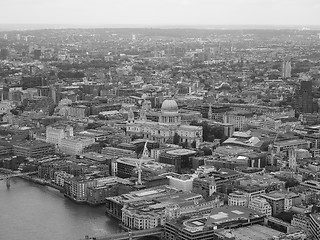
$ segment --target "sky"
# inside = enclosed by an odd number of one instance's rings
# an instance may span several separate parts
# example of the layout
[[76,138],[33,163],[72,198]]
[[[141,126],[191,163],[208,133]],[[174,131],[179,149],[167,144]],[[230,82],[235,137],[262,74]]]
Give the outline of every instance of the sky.
[[57,24],[80,25],[139,25],[146,26],[169,25],[282,25],[320,25],[320,0],[0,0],[0,24]]

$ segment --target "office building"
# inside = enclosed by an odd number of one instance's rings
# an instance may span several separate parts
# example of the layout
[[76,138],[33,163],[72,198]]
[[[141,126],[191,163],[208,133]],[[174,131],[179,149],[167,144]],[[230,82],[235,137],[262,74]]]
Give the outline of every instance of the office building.
[[78,155],[83,154],[85,149],[94,144],[95,142],[94,138],[75,136],[77,137],[72,137],[61,139],[60,145],[59,146],[59,150],[64,153],[66,154],[73,155]]
[[301,80],[300,85],[300,87],[296,90],[295,95],[295,110],[299,113],[313,113],[314,109],[313,103],[312,86],[312,81]]
[[177,172],[181,173],[186,170],[187,171],[191,169],[195,169],[199,166],[194,166],[194,163],[193,158],[196,154],[196,151],[195,151],[188,149],[173,149],[175,150],[170,150],[161,154],[160,153],[159,161],[160,163],[171,164],[169,165],[174,165]]
[[310,214],[310,220],[308,228],[309,230],[310,235],[316,240],[320,240],[320,214],[318,213],[314,213],[316,214]]
[[61,145],[62,138],[63,139],[67,137],[72,137],[73,135],[73,129],[71,126],[67,126],[55,127],[48,126],[46,129],[46,142],[55,144],[56,145]]
[[189,218],[182,219],[178,219],[166,222],[164,229],[164,239],[175,240],[214,239],[215,240],[221,239],[225,240],[230,239],[236,239],[234,238],[227,238],[226,235],[219,233],[225,229],[231,228],[234,229],[245,227],[249,227],[257,223],[263,223],[264,215],[260,214],[260,213],[248,208],[237,206],[226,206],[218,208],[214,208],[210,213],[205,216],[200,215]]
[[283,62],[282,69],[282,78],[284,79],[291,78],[291,72],[292,68],[291,66],[291,62],[290,60],[286,60]]
[[267,216],[271,216],[272,214],[272,210],[271,206],[266,200],[266,199],[259,197],[253,197],[249,203],[248,208],[252,209],[263,214]]
[[217,187],[216,182],[214,177],[208,177],[202,176],[204,177],[199,177],[194,179],[193,182],[193,189],[192,191],[196,193],[201,194],[205,199],[211,196],[217,191]]
[[13,154],[17,156],[30,157],[39,157],[47,155],[54,154],[55,150],[55,148],[54,144],[47,143],[40,141],[26,141],[22,142],[13,144]]
[[230,193],[228,196],[228,205],[231,206],[245,206],[245,208],[248,204],[248,199],[245,193],[238,191],[237,191]]

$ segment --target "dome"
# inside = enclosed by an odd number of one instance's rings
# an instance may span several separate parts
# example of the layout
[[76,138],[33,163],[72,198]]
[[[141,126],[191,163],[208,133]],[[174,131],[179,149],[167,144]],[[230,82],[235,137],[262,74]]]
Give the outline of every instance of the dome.
[[169,100],[165,100],[162,104],[161,111],[166,112],[177,112],[178,110],[178,106],[175,100],[171,99]]

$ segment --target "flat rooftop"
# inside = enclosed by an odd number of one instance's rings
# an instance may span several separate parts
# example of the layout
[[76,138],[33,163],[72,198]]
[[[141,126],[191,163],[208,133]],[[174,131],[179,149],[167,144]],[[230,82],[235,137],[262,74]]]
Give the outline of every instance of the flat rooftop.
[[166,153],[173,155],[177,155],[181,156],[186,155],[196,154],[196,151],[191,150],[187,149],[173,149],[175,150],[171,150]]
[[311,214],[311,217],[316,221],[319,226],[320,224],[320,214],[318,213],[314,213],[316,214]]
[[276,142],[275,141],[274,145],[284,146],[287,145],[291,145],[304,144],[308,142],[307,140],[301,139],[290,139],[292,140],[287,140]]
[[107,159],[107,155],[102,154],[95,152],[86,152],[88,153],[84,153],[83,156],[89,159],[97,161],[105,161]]
[[190,192],[181,192],[175,189],[168,186],[160,186],[162,187],[157,187],[135,191],[125,194],[119,195],[121,196],[110,197],[107,199],[111,199],[116,202],[121,203],[133,203],[139,201],[145,201],[156,200],[158,204],[159,203],[163,204],[170,203],[183,203],[187,201],[192,200],[196,198],[198,199],[202,197],[200,196],[202,195]]
[[[225,207],[218,208],[214,208],[207,219],[207,221],[206,225],[218,225],[227,222],[237,220],[240,218],[247,219],[254,217],[258,217],[262,216],[262,214],[254,210],[248,208],[237,206],[223,206]],[[194,220],[191,219],[184,224],[192,228],[195,225]],[[204,217],[202,218],[197,219],[198,221],[206,218]]]
[[282,192],[274,191],[276,192],[272,192],[261,194],[264,196],[270,198],[274,200],[277,200],[284,199],[285,195],[285,193],[280,193]]
[[221,233],[228,236],[229,233],[234,236],[236,240],[249,240],[247,239],[262,240],[271,239],[275,236],[279,236],[282,232],[257,224],[246,227],[243,227],[230,230],[223,230]]

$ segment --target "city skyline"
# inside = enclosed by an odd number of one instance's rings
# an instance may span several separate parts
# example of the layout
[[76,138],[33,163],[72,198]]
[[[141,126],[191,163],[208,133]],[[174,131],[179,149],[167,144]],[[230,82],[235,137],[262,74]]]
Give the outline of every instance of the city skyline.
[[297,25],[299,26],[320,25],[320,16],[317,14],[320,9],[320,2],[316,0],[283,0],[279,1],[275,0],[200,0],[137,0],[131,1],[125,0],[113,1],[109,0],[105,1],[101,0],[88,1],[82,0],[70,0],[66,1],[60,0],[52,1],[30,0],[15,0],[11,1],[5,1],[2,5],[2,13],[0,17],[1,24],[44,24],[93,26],[102,25],[133,26],[145,27],[152,26],[171,26],[176,25],[180,26],[241,25],[251,25],[260,26],[271,25],[290,26]]

